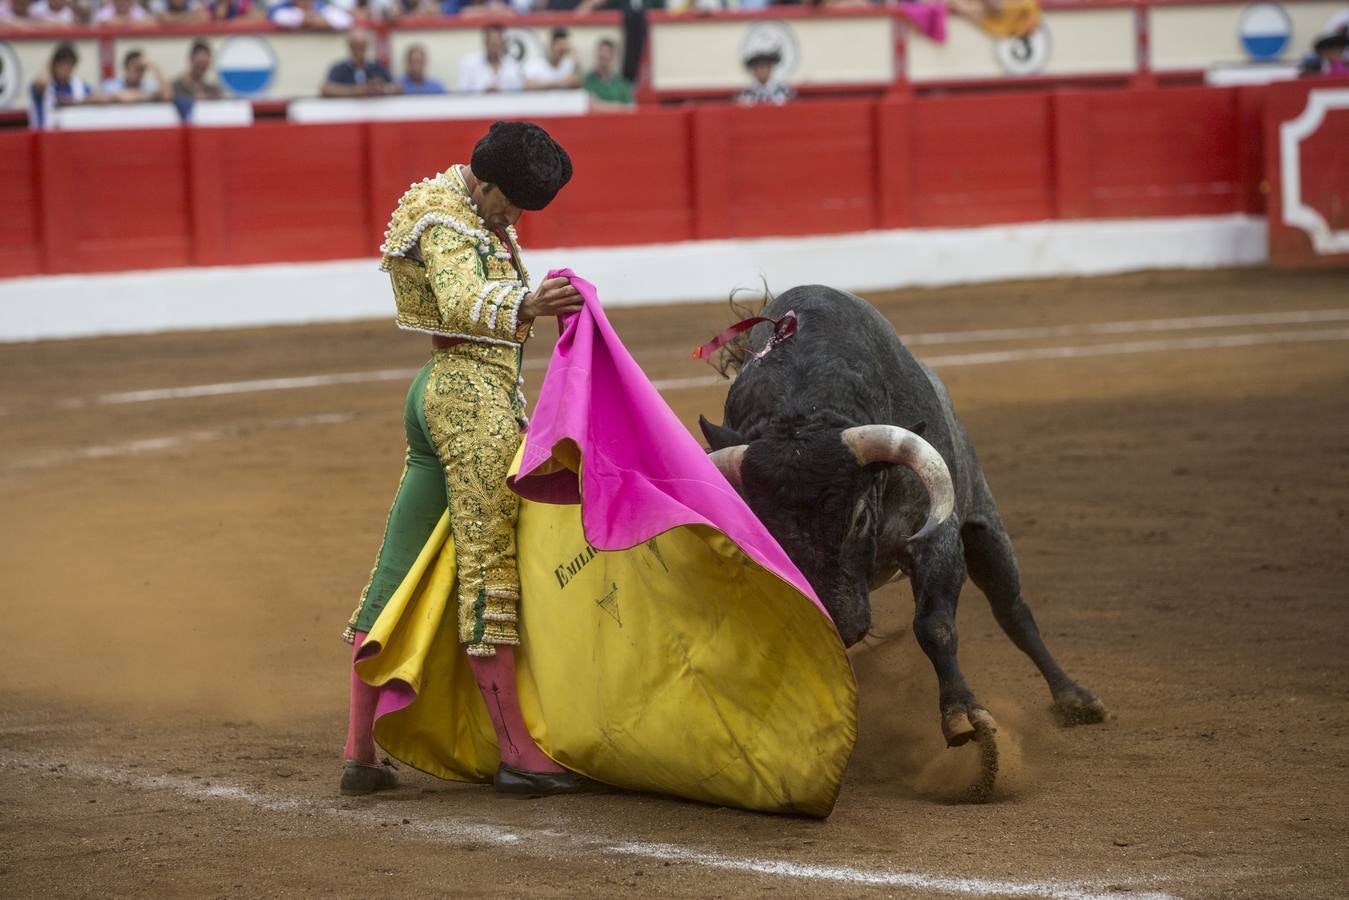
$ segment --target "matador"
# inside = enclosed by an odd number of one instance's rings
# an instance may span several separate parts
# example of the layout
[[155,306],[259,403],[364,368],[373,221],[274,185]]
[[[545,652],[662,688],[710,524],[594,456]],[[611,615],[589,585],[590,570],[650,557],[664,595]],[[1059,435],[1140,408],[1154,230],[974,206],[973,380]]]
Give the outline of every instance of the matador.
[[[514,542],[519,500],[506,484],[525,419],[520,371],[523,347],[536,317],[565,315],[581,308],[581,296],[565,277],[546,280],[531,292],[514,227],[523,210],[543,210],[569,180],[573,171],[569,155],[539,125],[498,121],[475,146],[469,165],[456,165],[409,188],[393,212],[381,251],[381,268],[390,274],[400,328],[432,334],[433,355],[413,381],[404,406],[407,457],[372,574],[343,636],[359,650],[367,632],[407,574],[447,507],[457,563],[457,633],[487,703],[501,751],[497,790],[533,794],[573,792],[594,786],[550,760],[529,737],[516,697],[514,647],[520,643],[517,628],[520,585]],[[377,763],[373,733],[377,690],[359,679],[353,667],[348,732],[341,792],[362,794],[397,786],[391,765]]]

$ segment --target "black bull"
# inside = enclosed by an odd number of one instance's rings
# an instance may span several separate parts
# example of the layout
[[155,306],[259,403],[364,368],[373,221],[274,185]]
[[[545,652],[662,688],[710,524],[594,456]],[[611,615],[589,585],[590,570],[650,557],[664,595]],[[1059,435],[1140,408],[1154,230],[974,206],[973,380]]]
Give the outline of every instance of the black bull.
[[[1106,711],[1094,694],[1073,681],[1053,659],[1022,596],[1016,558],[970,440],[956,416],[943,383],[905,348],[887,320],[861,298],[820,285],[793,288],[772,300],[761,315],[777,319],[794,312],[797,331],[762,354],[774,329],[760,323],[749,335],[749,353],[727,395],[722,427],[700,421],[717,462],[811,583],[849,646],[864,638],[871,625],[869,592],[903,574],[911,580],[915,606],[913,632],[937,673],[943,734],[951,747],[970,740],[979,721],[992,728],[992,718],[977,702],[957,664],[956,604],[967,574],[985,595],[1002,630],[1036,664],[1051,690],[1056,715],[1067,724],[1101,721]],[[939,485],[914,473],[914,462],[859,453],[854,438],[867,425],[897,426],[920,433],[944,460],[950,476],[944,503],[955,507],[943,521],[928,520]],[[923,452],[931,453],[921,439],[893,429],[874,429]]]

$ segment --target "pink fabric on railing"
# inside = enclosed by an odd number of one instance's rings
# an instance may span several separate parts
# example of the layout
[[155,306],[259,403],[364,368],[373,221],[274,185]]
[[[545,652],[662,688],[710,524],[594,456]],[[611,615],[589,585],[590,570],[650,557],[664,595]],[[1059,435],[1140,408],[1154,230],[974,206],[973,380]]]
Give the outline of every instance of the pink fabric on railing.
[[945,43],[947,36],[948,9],[945,4],[932,2],[907,2],[901,4],[898,8],[914,27],[936,43]]
[[[721,531],[751,559],[795,587],[824,611],[808,582],[674,414],[623,345],[605,317],[594,286],[567,269],[549,271],[548,278],[568,276],[584,298],[584,309],[560,321],[561,332],[528,429],[521,465],[511,485],[520,496],[537,502],[581,503],[585,538],[600,550],[625,550],[675,527],[701,523]],[[538,472],[553,456],[554,448],[569,441],[580,447],[584,464],[580,479],[570,470]]]

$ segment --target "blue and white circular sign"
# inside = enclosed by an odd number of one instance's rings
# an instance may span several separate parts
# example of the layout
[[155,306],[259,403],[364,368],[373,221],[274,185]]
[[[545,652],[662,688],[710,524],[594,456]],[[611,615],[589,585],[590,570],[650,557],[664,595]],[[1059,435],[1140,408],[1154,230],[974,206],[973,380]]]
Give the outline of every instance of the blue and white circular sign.
[[234,96],[251,97],[263,93],[273,80],[277,69],[277,58],[269,43],[261,37],[248,35],[236,35],[226,39],[221,46],[217,55],[216,64],[222,83]]
[[22,91],[24,80],[24,76],[18,55],[9,43],[0,41],[0,109],[8,108],[17,101]]
[[1291,19],[1282,6],[1276,3],[1256,3],[1245,8],[1240,16],[1238,29],[1240,41],[1247,56],[1254,61],[1270,61],[1279,59],[1291,41],[1292,29]]

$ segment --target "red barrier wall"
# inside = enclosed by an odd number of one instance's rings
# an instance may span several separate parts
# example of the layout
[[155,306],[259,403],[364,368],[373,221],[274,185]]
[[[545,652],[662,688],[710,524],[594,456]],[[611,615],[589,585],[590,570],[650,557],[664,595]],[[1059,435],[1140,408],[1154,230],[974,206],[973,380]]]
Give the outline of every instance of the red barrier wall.
[[889,227],[959,227],[1054,218],[1050,97],[1045,94],[1012,95],[955,97],[936,101],[902,101],[881,104],[878,112],[885,138],[881,146],[883,164],[891,169],[884,198],[889,214],[884,218]]
[[46,250],[45,268],[50,271],[75,272],[116,270],[149,265],[160,267],[192,265],[190,214],[187,185],[186,131],[180,130],[47,133],[38,137],[42,231]]
[[1086,169],[1086,196],[1067,199],[1071,207],[1084,210],[1085,216],[1120,218],[1226,213],[1241,210],[1245,195],[1240,180],[1241,139],[1236,91],[1204,88],[1173,88],[1143,91],[1089,92],[1066,98],[1055,127],[1067,137],[1060,145],[1065,154],[1055,161],[1059,167]]
[[40,233],[41,225],[37,155],[37,136],[30,133],[0,133],[0,196],[4,196],[5,214],[0,216],[0,276],[37,274],[43,270]]
[[[712,106],[551,120],[545,124],[572,153],[576,177],[546,214],[526,216],[520,229],[525,246],[598,246],[724,238],[836,233],[898,227],[959,227],[1060,218],[1168,216],[1261,211],[1263,89],[1160,88],[922,98],[802,102],[777,109]],[[192,265],[245,264],[374,256],[389,212],[409,184],[468,157],[486,122],[435,122],[332,125],[259,124],[250,128],[0,135],[0,190],[10,214],[0,220],[0,276]]]
[[876,227],[874,104],[866,101],[835,101],[780,107],[708,107],[692,112],[697,210],[697,237],[719,238],[830,233],[867,230]]
[[198,262],[204,265],[349,258],[368,255],[379,242],[375,238],[367,179],[371,170],[367,150],[366,125],[267,125],[249,128],[191,129],[195,243]]
[[[1269,206],[1269,242],[1271,263],[1279,267],[1294,268],[1349,265],[1349,140],[1349,77],[1280,84],[1271,89],[1268,101],[1265,137]],[[1289,144],[1285,146],[1281,134],[1286,127],[1289,131]]]

